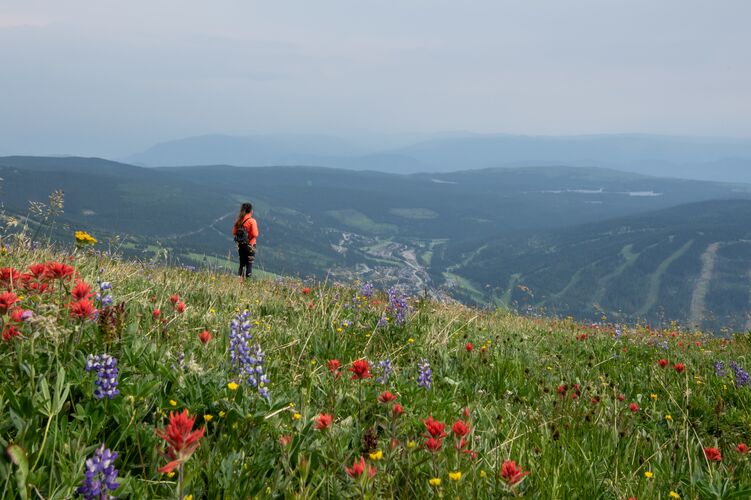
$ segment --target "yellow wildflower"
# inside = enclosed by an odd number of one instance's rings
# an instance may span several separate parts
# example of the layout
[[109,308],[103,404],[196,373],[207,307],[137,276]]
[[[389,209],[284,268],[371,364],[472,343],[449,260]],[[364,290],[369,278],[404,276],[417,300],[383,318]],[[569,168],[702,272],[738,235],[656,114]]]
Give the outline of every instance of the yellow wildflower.
[[228,389],[232,391],[238,390],[239,386],[237,383],[233,382],[229,382],[227,385]]
[[292,416],[293,419],[296,420],[300,420],[302,417],[303,416],[299,413],[295,412]]
[[652,477],[654,476],[653,472],[649,471],[645,471],[644,474],[644,476],[648,479],[654,478]]
[[665,419],[669,421],[673,420],[672,419],[672,416],[668,414],[669,415],[665,415]]
[[175,407],[177,406],[177,402],[174,400],[170,400],[169,403],[171,406]]
[[191,494],[187,495],[182,498],[185,500],[192,500],[192,498],[193,498]]
[[213,418],[214,417],[210,414],[207,414],[203,416],[205,422],[210,422]]
[[454,481],[458,481],[461,479],[462,475],[461,471],[456,471],[454,472],[450,472],[448,475],[450,480]]
[[96,239],[87,233],[83,231],[75,231],[75,239],[77,244],[82,246],[87,245],[93,245],[97,243]]
[[371,460],[377,461],[383,458],[383,453],[381,450],[377,450],[377,451],[369,453],[369,456]]
[[657,398],[657,394],[652,393],[651,395],[650,393],[650,397],[652,400],[656,400]]
[[482,478],[486,478],[487,476],[487,472],[485,470],[481,470],[480,473],[480,477]]
[[407,442],[407,448],[409,449],[411,449],[415,448],[416,444],[416,442],[412,440],[411,440]]
[[227,414],[223,411],[219,411],[218,415],[219,415],[220,418],[222,418]]
[[414,338],[409,338],[407,342],[410,344],[413,344],[415,342]]
[[680,495],[676,492],[671,490],[669,494],[670,499],[671,498],[680,499]]
[[171,471],[167,473],[167,477],[170,478],[172,478],[175,474],[175,472],[173,471]]
[[432,486],[439,486],[441,483],[441,479],[436,477],[429,479],[429,484]]

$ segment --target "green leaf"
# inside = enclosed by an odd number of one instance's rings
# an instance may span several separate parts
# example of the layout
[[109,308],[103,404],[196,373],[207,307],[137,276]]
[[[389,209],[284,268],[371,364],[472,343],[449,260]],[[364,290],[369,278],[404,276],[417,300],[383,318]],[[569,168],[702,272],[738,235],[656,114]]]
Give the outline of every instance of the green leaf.
[[28,477],[29,467],[28,459],[24,450],[19,445],[11,444],[6,449],[6,453],[12,463],[18,467],[15,473],[16,482],[19,494],[22,499],[27,499],[28,497],[26,482]]

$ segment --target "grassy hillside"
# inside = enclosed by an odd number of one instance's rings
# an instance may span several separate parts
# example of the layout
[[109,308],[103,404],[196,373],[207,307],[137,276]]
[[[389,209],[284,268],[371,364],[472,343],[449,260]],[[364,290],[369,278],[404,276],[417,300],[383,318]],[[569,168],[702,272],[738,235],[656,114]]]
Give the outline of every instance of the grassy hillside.
[[[308,167],[241,168],[224,166],[149,169],[97,159],[71,158],[0,157],[1,199],[5,209],[24,217],[29,200],[44,201],[55,188],[65,191],[65,212],[49,233],[61,241],[69,240],[70,228],[94,230],[104,242],[119,237],[110,245],[127,256],[149,260],[166,253],[168,263],[234,269],[237,252],[229,232],[240,202],[251,199],[261,228],[257,267],[275,274],[351,280],[362,277],[387,287],[399,282],[417,293],[426,290],[438,297],[449,296],[477,304],[536,305],[558,314],[588,318],[602,310],[616,317],[676,320],[705,327],[743,328],[749,304],[743,301],[743,272],[729,280],[732,299],[710,279],[699,280],[701,257],[712,242],[693,238],[679,215],[665,221],[689,239],[672,239],[643,251],[641,245],[652,237],[630,230],[614,238],[588,235],[579,225],[592,222],[596,235],[620,230],[620,218],[707,199],[749,198],[749,186],[644,177],[605,169],[560,167],[482,170],[436,174],[399,175]],[[711,262],[718,274],[723,267],[725,251],[720,245]],[[670,227],[662,227],[660,237],[673,238]],[[535,295],[534,301],[517,286],[527,286]],[[592,240],[591,248],[575,242]]]
[[[743,498],[751,494],[751,478],[746,445],[751,439],[748,335],[720,339],[641,326],[583,325],[571,321],[528,319],[505,312],[474,309],[367,289],[283,279],[240,282],[224,275],[121,262],[86,249],[65,253],[16,247],[2,257],[2,319],[6,340],[0,343],[0,443],[6,451],[0,459],[0,495],[4,498],[68,498],[85,482],[85,462],[101,445],[118,454],[107,471],[116,496],[138,498],[245,498],[363,498],[449,496],[463,498],[499,498],[523,495],[538,498]],[[110,370],[99,384],[89,356],[106,354],[117,360],[117,375]],[[171,427],[170,444],[159,435],[183,409],[197,419],[192,426]],[[81,302],[91,300],[99,311],[89,315]],[[90,297],[77,281],[87,283],[100,298]],[[727,246],[727,258],[739,250]]]
[[726,200],[683,205],[642,215],[571,227],[564,230],[490,239],[455,247],[448,259],[459,263],[451,270],[486,292],[485,297],[503,297],[502,304],[527,304],[544,308],[550,312],[597,318],[604,312],[617,320],[634,321],[639,318],[666,324],[677,318],[686,318],[687,323],[699,328],[748,329],[751,322],[751,230],[746,221],[751,219],[751,202],[744,200]]

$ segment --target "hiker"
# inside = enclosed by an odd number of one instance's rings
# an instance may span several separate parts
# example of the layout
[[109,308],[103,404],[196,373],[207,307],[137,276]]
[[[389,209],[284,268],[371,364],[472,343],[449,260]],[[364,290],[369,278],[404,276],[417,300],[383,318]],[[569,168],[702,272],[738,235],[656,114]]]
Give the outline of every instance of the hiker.
[[252,266],[256,251],[256,241],[259,233],[257,223],[253,216],[253,209],[251,203],[247,202],[241,205],[240,211],[233,227],[233,231],[234,241],[238,244],[239,264],[239,275],[242,277],[252,277]]

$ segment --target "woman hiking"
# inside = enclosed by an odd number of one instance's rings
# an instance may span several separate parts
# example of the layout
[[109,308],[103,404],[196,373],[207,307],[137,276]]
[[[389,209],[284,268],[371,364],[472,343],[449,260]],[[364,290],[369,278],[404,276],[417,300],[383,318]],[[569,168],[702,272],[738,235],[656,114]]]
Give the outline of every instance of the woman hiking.
[[247,202],[242,204],[237,218],[234,224],[232,233],[238,246],[239,262],[239,276],[248,278],[252,276],[252,266],[256,251],[256,241],[259,233],[257,223],[253,216],[253,209],[251,203]]

